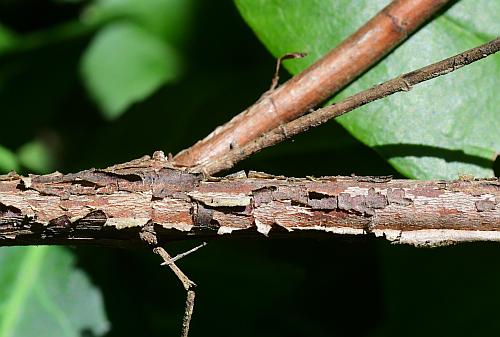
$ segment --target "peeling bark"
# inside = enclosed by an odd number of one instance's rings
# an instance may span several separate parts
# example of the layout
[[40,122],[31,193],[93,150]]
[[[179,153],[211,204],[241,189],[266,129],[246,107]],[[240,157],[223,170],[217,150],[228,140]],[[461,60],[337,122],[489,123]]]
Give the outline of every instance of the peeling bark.
[[160,244],[174,240],[228,236],[286,236],[292,233],[322,235],[342,234],[384,237],[392,242],[431,246],[470,241],[500,241],[500,182],[497,178],[491,179],[446,181],[425,181],[397,180],[390,177],[352,177],[290,178],[253,172],[247,175],[243,172],[221,178],[205,177],[174,168],[160,151],[151,157],[146,157],[104,169],[93,169],[66,175],[55,173],[48,175],[23,177],[13,173],[0,177],[0,245],[63,244],[85,244],[115,246],[143,245],[140,236],[153,231]]

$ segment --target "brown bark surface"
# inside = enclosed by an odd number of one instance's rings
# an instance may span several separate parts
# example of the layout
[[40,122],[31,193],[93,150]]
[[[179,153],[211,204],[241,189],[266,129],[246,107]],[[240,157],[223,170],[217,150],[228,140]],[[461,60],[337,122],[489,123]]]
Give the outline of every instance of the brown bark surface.
[[420,26],[450,0],[395,0],[380,12],[356,32],[314,64],[301,73],[271,92],[265,94],[252,106],[235,117],[228,123],[218,128],[204,139],[176,155],[174,159],[175,165],[189,167],[206,164],[222,156],[232,149],[236,149],[254,140],[264,133],[300,116],[338,91],[361,73],[374,64]]
[[243,172],[222,178],[207,178],[173,168],[160,151],[151,158],[147,157],[101,170],[94,169],[66,175],[58,173],[42,176],[21,177],[14,173],[0,177],[0,245],[61,244],[89,244],[113,246],[143,245],[140,234],[145,230],[154,232],[160,244],[173,240],[229,236],[283,236],[291,233],[321,235],[343,234],[383,236],[392,241],[417,245],[434,245],[468,241],[500,241],[500,181],[496,179],[445,181],[424,181],[396,180],[389,177],[357,177],[287,178],[252,172],[247,175]]

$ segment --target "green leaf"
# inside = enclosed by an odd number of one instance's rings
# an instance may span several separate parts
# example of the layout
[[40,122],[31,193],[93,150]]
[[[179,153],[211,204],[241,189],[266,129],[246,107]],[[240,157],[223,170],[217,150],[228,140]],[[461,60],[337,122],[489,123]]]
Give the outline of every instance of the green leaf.
[[0,53],[9,48],[15,43],[16,39],[16,38],[13,33],[0,23]]
[[179,75],[180,61],[174,49],[165,42],[137,25],[125,22],[121,22],[108,25],[97,34],[84,54],[82,61],[82,75],[88,90],[102,109],[104,116],[110,119],[119,117],[130,105],[147,97],[164,84],[175,79]]
[[44,247],[12,247],[0,249],[0,337],[30,336],[45,337],[78,337],[84,331],[90,332],[97,336],[101,336],[110,328],[104,311],[102,298],[100,292],[90,284],[89,280],[83,272],[74,268],[73,256],[67,250],[57,247]]
[[98,0],[86,9],[83,16],[85,22],[91,25],[101,24],[108,21],[120,18],[130,20],[151,32],[160,36],[170,42],[177,42],[183,39],[191,26],[192,22],[194,3],[192,0]]
[[[498,113],[500,98],[495,88],[500,88],[500,60],[499,56],[493,56],[445,76],[417,86],[410,92],[398,94],[370,104],[339,118],[338,122],[356,137],[379,152],[399,171],[409,177],[421,179],[452,179],[461,174],[471,174],[477,177],[493,177],[493,159],[500,150],[500,119]],[[338,0],[333,2],[318,0],[287,1],[283,0],[236,0],[236,4],[244,18],[275,57],[297,51],[306,52],[310,55],[304,59],[287,62],[286,66],[291,73],[296,74],[319,58],[361,26],[389,2],[385,0]],[[445,14],[438,17],[421,29],[394,51],[334,98],[338,100],[396,76],[453,55],[486,42],[500,31],[500,21],[495,13],[500,13],[500,2],[487,0],[462,0],[453,5]]]
[[0,173],[5,172],[7,172],[15,170],[19,170],[19,167],[18,162],[16,156],[13,152],[6,148],[0,145]]
[[39,140],[35,140],[25,144],[18,149],[18,159],[20,163],[30,171],[41,174],[50,172],[54,170],[56,166],[56,160],[54,155],[48,145],[43,142]]

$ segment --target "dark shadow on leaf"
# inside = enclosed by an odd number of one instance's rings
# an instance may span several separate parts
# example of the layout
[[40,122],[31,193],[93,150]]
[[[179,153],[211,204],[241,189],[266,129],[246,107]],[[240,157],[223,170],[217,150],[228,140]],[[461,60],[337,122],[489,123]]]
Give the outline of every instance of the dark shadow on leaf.
[[478,156],[465,153],[463,150],[453,150],[434,146],[417,144],[386,144],[384,145],[373,146],[374,149],[388,159],[398,157],[405,157],[409,156],[420,157],[434,157],[443,159],[447,162],[458,162],[476,165],[485,168],[492,169],[493,164],[492,160]]
[[497,154],[496,158],[494,162],[493,167],[495,177],[500,177],[500,154]]

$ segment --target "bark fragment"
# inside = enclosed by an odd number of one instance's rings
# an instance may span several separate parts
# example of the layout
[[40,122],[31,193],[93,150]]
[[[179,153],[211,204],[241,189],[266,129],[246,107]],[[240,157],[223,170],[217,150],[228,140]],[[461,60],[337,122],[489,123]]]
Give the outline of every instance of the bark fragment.
[[476,208],[478,212],[490,211],[495,209],[495,202],[492,200],[477,200],[475,203]]

